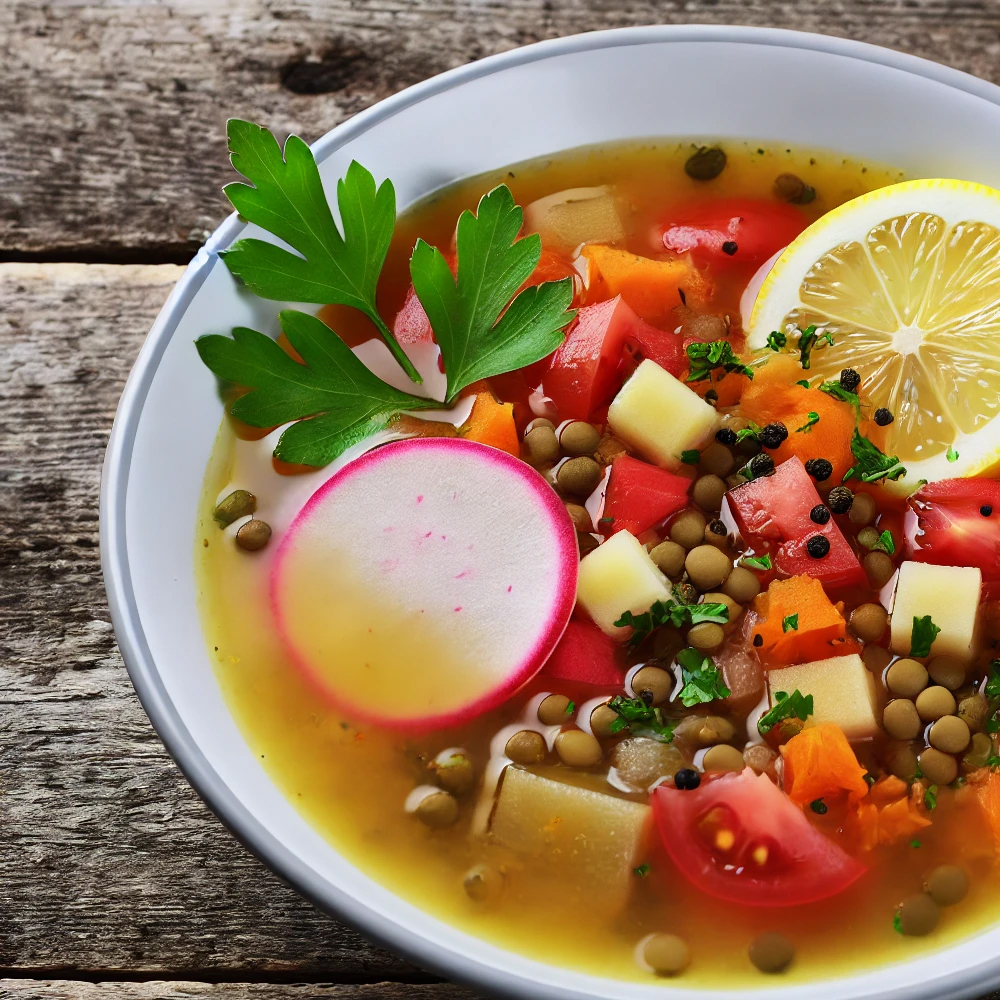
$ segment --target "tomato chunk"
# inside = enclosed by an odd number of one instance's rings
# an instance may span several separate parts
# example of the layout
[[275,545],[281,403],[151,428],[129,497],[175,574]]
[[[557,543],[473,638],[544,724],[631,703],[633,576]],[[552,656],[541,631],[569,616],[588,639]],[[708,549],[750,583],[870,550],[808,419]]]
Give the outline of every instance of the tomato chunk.
[[621,687],[625,671],[617,664],[616,655],[619,645],[591,622],[573,619],[569,623],[559,643],[540,673],[542,677],[598,687]]
[[606,533],[612,534],[622,530],[638,535],[660,523],[688,505],[688,496],[691,480],[623,454],[613,461],[604,506],[604,517],[613,519]]
[[798,208],[787,203],[763,199],[725,198],[693,205],[668,219],[662,228],[662,243],[666,249],[679,253],[689,252],[694,260],[715,268],[743,266],[755,269],[788,244],[806,228],[808,220]]
[[909,510],[903,523],[909,555],[913,560],[941,565],[979,567],[986,581],[1000,581],[1000,482],[991,479],[974,478],[942,480],[925,486],[908,499]]
[[[754,480],[730,491],[725,498],[723,512],[733,520],[745,540],[754,545],[772,543],[776,549],[774,564],[777,571],[784,576],[808,576],[818,579],[826,586],[832,588],[866,583],[866,576],[856,555],[832,518],[822,525],[811,521],[810,511],[821,502],[816,487],[800,459],[794,457],[780,464],[773,475]],[[830,547],[827,556],[815,558],[807,551],[808,540],[817,534],[826,537]]]
[[747,769],[740,773],[704,780],[696,790],[681,790],[661,784],[651,798],[663,845],[680,873],[701,891],[719,899],[748,906],[777,907],[810,903],[841,893],[868,870],[817,829],[769,778]]

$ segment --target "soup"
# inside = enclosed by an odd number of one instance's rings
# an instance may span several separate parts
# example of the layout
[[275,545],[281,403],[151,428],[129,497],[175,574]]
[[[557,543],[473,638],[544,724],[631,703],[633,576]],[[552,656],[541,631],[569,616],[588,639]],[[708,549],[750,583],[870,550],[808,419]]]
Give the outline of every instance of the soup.
[[[341,187],[345,240],[293,227],[271,229],[300,253],[278,288],[267,249],[238,247],[226,262],[258,294],[318,304],[321,323],[286,311],[277,345],[249,331],[198,342],[232,404],[207,473],[196,547],[204,628],[221,687],[251,747],[297,809],[353,863],[402,897],[473,934],[548,963],[642,983],[664,975],[715,988],[832,976],[940,948],[996,919],[995,839],[1000,833],[997,663],[1000,494],[975,437],[989,433],[993,406],[976,370],[990,323],[966,306],[955,321],[933,301],[965,302],[996,257],[989,224],[956,226],[923,206],[920,186],[893,188],[914,207],[847,238],[867,194],[902,180],[893,169],[769,144],[654,142],[571,152],[458,183],[399,216],[370,179],[350,173]],[[943,329],[963,350],[927,360],[901,337],[940,343]],[[917,287],[934,266],[962,287],[945,295]],[[335,394],[345,384],[369,386],[364,408]],[[260,211],[247,188],[230,194],[244,217]],[[863,251],[880,267],[877,285],[858,262]],[[943,369],[966,403],[938,390]],[[759,327],[777,299],[774,330]],[[251,175],[262,201],[275,193]],[[354,269],[367,252],[380,267]]]

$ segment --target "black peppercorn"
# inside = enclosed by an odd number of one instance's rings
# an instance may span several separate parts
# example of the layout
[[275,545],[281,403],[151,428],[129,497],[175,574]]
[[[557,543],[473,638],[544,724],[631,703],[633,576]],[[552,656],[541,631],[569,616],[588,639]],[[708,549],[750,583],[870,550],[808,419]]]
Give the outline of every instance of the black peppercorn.
[[824,504],[818,504],[810,512],[810,518],[814,523],[821,524],[825,524],[831,519],[831,512]]
[[980,507],[980,514],[985,517],[991,516],[993,509],[992,505],[988,504],[985,504]]
[[763,644],[763,636],[760,634],[755,634],[752,641],[755,647],[761,647]]
[[715,435],[717,441],[721,444],[728,446],[734,446],[737,442],[737,433],[730,428],[721,428]]
[[810,807],[813,812],[819,815],[823,815],[828,812],[828,808],[821,798],[814,800],[810,803]]
[[713,389],[707,391],[704,397],[705,401],[709,403],[714,405],[718,402],[719,398],[718,392]]
[[832,512],[839,515],[846,514],[852,507],[854,500],[854,496],[851,490],[844,486],[839,486],[831,490],[827,500],[827,504]]
[[882,427],[886,426],[893,422],[894,418],[893,414],[886,407],[880,407],[875,411],[874,416],[875,423],[879,426]]
[[813,477],[817,482],[822,482],[830,478],[833,472],[833,468],[832,463],[825,459],[821,458],[809,459],[805,464],[805,469],[809,475]]
[[651,706],[654,699],[654,693],[650,690],[641,690],[639,693],[640,700],[646,705]]
[[807,541],[807,550],[810,556],[817,559],[825,557],[830,552],[830,544],[828,539],[821,535],[814,535]]
[[698,788],[700,784],[700,775],[696,770],[689,768],[682,768],[675,773],[674,778],[674,783],[676,788],[684,790],[693,790]]
[[728,535],[728,530],[724,522],[719,519],[713,519],[706,525],[707,531],[718,536],[724,536]]
[[846,368],[841,371],[839,381],[841,388],[848,392],[856,393],[861,382],[861,378],[858,372],[851,368]]
[[769,455],[761,453],[755,456],[751,461],[749,467],[754,478],[758,478],[769,475],[774,472],[775,467],[773,458]]
[[723,252],[729,256],[732,256],[736,254],[738,249],[738,244],[734,241],[725,241],[721,248]]
[[776,449],[788,438],[788,431],[786,426],[780,422],[772,422],[763,427],[759,434],[759,440],[763,448]]

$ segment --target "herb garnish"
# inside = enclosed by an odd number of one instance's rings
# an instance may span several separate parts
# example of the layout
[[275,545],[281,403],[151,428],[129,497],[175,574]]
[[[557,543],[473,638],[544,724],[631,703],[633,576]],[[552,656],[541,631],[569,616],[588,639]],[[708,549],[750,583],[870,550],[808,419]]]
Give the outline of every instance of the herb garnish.
[[627,728],[633,736],[644,736],[666,743],[672,742],[673,738],[674,724],[665,720],[659,707],[648,706],[639,698],[627,698],[618,694],[609,701],[608,706],[620,716],[610,724],[609,729],[613,735]]
[[903,931],[901,921],[901,915],[899,910],[897,910],[894,915],[893,920],[893,927],[896,932],[902,935]]
[[645,878],[649,873],[652,867],[647,863],[643,863],[633,869],[634,875],[639,878]]
[[985,766],[993,770],[1000,768],[1000,756],[992,752],[986,761]]
[[856,417],[860,412],[860,402],[858,394],[845,389],[838,380],[823,382],[818,388],[825,393],[842,402],[848,403],[854,408]]
[[937,806],[937,796],[938,786],[934,785],[930,785],[924,792],[923,801],[926,808],[930,811],[934,810]]
[[890,555],[895,554],[895,545],[893,537],[890,530],[886,529],[880,533],[878,540],[874,546],[872,546],[872,551],[882,551]]
[[855,477],[867,483],[882,479],[897,480],[906,473],[906,469],[900,465],[898,457],[885,455],[879,448],[868,439],[862,436],[856,427],[851,442],[851,449],[856,464],[845,473],[843,483]]
[[955,463],[959,458],[959,453],[953,446],[949,446],[946,453],[946,458],[949,463]]
[[620,628],[631,627],[634,631],[628,642],[634,648],[647,638],[655,629],[669,624],[675,627],[688,626],[704,622],[708,622],[720,624],[728,622],[728,606],[720,603],[680,603],[669,599],[665,601],[656,601],[648,611],[636,615],[626,610],[614,624]]
[[773,331],[767,335],[766,346],[773,351],[777,352],[785,348],[787,344],[787,337],[785,333],[778,331]]
[[570,700],[568,702],[564,712],[566,716],[572,716],[576,709],[576,705],[574,701]]
[[825,343],[833,347],[834,341],[832,334],[828,331],[818,335],[816,325],[814,324],[801,331],[797,346],[800,354],[800,364],[805,371],[811,367],[811,351]]
[[988,677],[983,690],[984,695],[989,699],[989,706],[990,713],[985,722],[984,727],[986,732],[992,735],[1000,732],[1000,685],[1000,659],[995,659],[990,662],[988,669]]
[[812,429],[820,420],[820,415],[817,413],[812,411],[807,414],[807,422],[802,426],[797,429],[796,433],[809,433]]
[[810,384],[808,380],[802,379],[804,380],[797,380],[794,384],[802,387],[807,389],[811,388]]
[[742,374],[753,380],[753,372],[751,368],[742,363],[734,353],[731,344],[723,339],[707,343],[695,342],[688,345],[686,351],[691,368],[686,382],[694,382],[710,379],[713,371],[720,368],[726,372]]
[[784,633],[798,630],[798,621],[799,615],[796,613],[784,617],[782,621],[782,628]]
[[739,444],[746,440],[750,440],[759,443],[759,437],[761,430],[760,426],[752,421],[748,421],[747,426],[740,429],[736,432],[736,444]]
[[931,615],[921,617],[914,616],[911,633],[911,640],[910,657],[928,657],[932,646],[941,629],[933,623]]
[[744,556],[740,561],[740,565],[747,568],[758,569],[765,571],[771,571],[773,563],[769,554],[766,553],[761,556]]
[[681,452],[680,459],[683,464],[696,465],[700,462],[700,451],[696,449],[689,449]]
[[758,723],[758,729],[761,734],[767,734],[777,723],[794,717],[804,722],[813,712],[814,708],[812,695],[803,696],[797,689],[790,694],[781,691],[775,692],[775,704],[769,711],[762,716]]
[[919,848],[922,846],[921,841],[917,839],[910,840],[910,846],[913,848]]
[[728,697],[731,692],[722,679],[721,673],[710,657],[691,647],[680,650],[676,658],[681,668],[684,685],[679,696],[686,708],[699,704],[705,704]]

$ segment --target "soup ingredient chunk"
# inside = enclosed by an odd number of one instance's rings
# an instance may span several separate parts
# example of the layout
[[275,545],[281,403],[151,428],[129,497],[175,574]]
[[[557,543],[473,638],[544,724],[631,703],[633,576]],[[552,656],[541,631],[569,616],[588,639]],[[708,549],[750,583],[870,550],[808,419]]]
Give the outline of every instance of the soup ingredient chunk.
[[712,437],[719,419],[715,409],[687,386],[649,359],[643,361],[612,402],[608,414],[608,422],[615,434],[654,463],[675,470],[682,466],[681,456],[686,451],[695,449]]
[[615,690],[622,685],[623,672],[616,662],[617,642],[591,622],[572,618],[555,649],[543,668],[542,675],[552,680],[558,680]]
[[619,905],[624,903],[634,878],[633,869],[641,862],[650,826],[650,810],[648,806],[550,779],[515,767],[508,767],[504,773],[490,827],[490,837],[499,844],[532,857],[547,859],[546,866],[564,887],[574,887],[595,905]]
[[785,789],[793,801],[802,806],[817,799],[833,800],[846,794],[849,802],[855,803],[868,794],[868,786],[865,780],[866,769],[860,765],[845,735],[838,726],[827,723],[806,728],[782,746],[781,752],[785,762]]
[[525,224],[528,231],[539,233],[544,246],[571,252],[582,243],[601,242],[615,242],[624,237],[624,231],[613,193],[605,186],[567,189],[544,197],[525,206]]
[[783,972],[791,963],[794,956],[794,948],[790,941],[783,935],[777,932],[764,932],[753,939],[748,950],[750,961],[762,972],[771,974]]
[[925,891],[938,906],[948,906],[957,904],[965,898],[969,889],[969,876],[965,869],[957,865],[946,864],[933,869],[927,876],[924,887]]
[[268,523],[258,518],[254,518],[241,525],[236,534],[236,544],[241,548],[247,551],[257,551],[267,546],[272,534],[272,529]]
[[949,655],[966,660],[970,659],[981,589],[981,573],[977,567],[944,566],[906,561],[900,565],[892,610],[891,643],[893,651],[902,656],[912,655],[916,657]]
[[663,522],[687,505],[690,480],[627,455],[621,455],[612,462],[603,514],[604,519],[611,518],[609,533],[625,530],[637,535]]
[[929,895],[921,893],[909,897],[900,904],[895,917],[895,925],[900,934],[911,936],[925,936],[933,931],[937,926],[940,919],[940,910],[937,904]]
[[758,775],[748,768],[741,773],[707,778],[693,791],[660,786],[653,792],[653,807],[664,846],[681,875],[706,894],[741,905],[763,907],[798,905],[830,897],[844,890],[864,873],[866,868],[812,826],[803,813],[766,775]]
[[876,714],[875,681],[858,654],[849,654],[770,671],[768,681],[772,706],[775,702],[777,692],[799,691],[803,696],[813,696],[813,713],[805,723],[807,727],[831,724],[839,728],[850,741],[872,738],[880,729]]
[[651,935],[646,941],[642,950],[643,961],[658,975],[669,976],[676,975],[685,970],[690,962],[690,950],[685,941],[676,935],[663,933]]
[[525,464],[499,450],[459,439],[420,438],[386,444],[335,473],[313,496],[291,525],[275,558],[271,579],[272,600],[282,638],[298,667],[349,717],[405,728],[433,728],[468,719],[500,703],[541,668],[565,629],[574,605],[577,561],[575,530],[563,505],[542,478]]
[[230,493],[217,504],[212,515],[221,527],[226,527],[241,518],[255,513],[257,505],[255,495],[241,488]]

